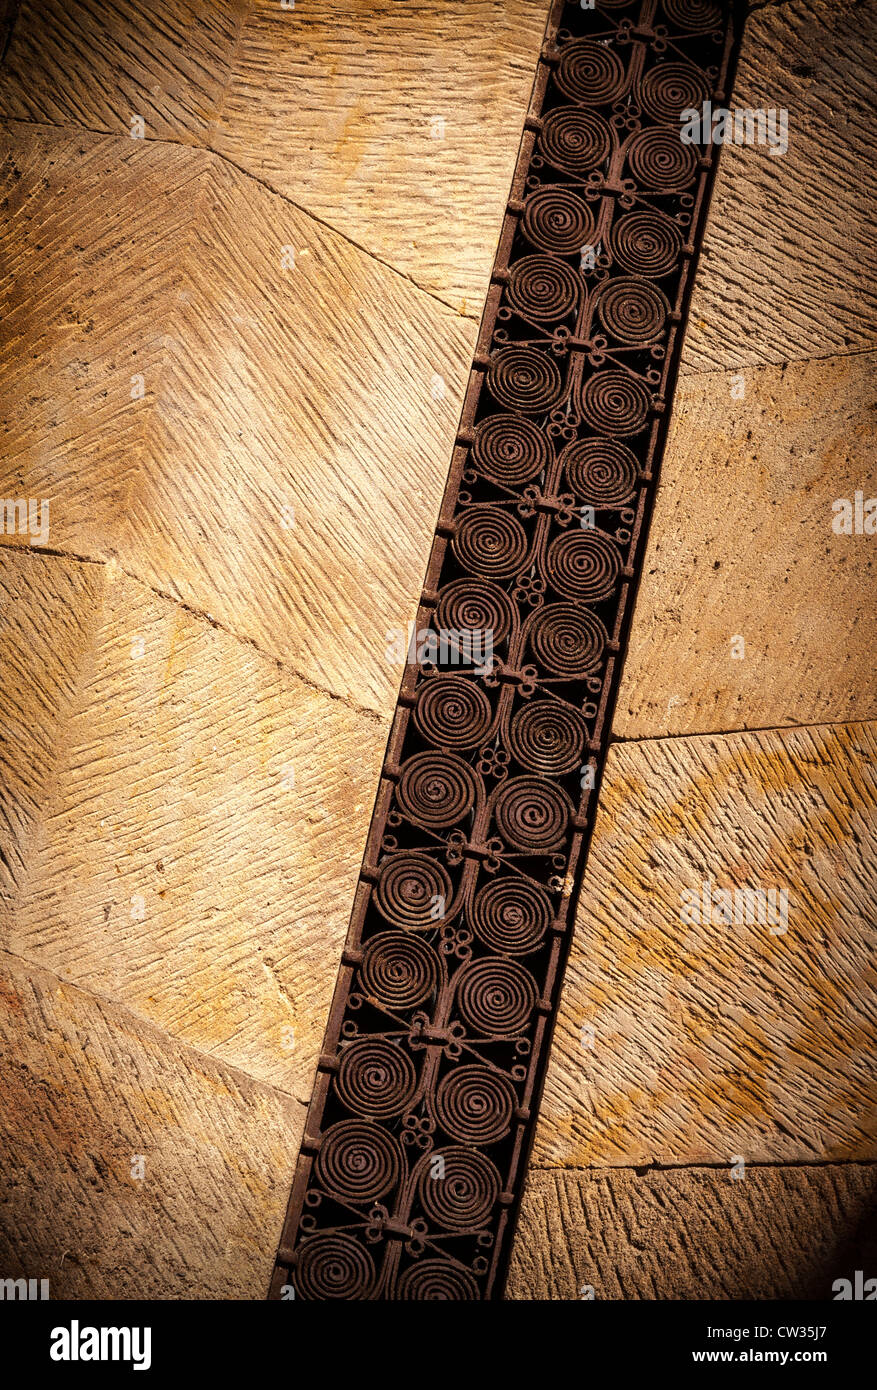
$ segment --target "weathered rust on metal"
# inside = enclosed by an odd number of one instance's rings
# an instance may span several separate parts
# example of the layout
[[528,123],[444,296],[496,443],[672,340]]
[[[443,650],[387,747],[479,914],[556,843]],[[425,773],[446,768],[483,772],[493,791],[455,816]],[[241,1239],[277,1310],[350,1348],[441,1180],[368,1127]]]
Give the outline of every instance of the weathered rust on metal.
[[682,142],[680,112],[727,99],[739,27],[730,8],[708,0],[600,0],[592,10],[558,0],[552,4],[412,643],[389,741],[271,1290],[272,1296],[311,1299],[488,1299],[500,1295],[536,1114],[610,727],[611,713],[657,479],[694,267],[717,151]]

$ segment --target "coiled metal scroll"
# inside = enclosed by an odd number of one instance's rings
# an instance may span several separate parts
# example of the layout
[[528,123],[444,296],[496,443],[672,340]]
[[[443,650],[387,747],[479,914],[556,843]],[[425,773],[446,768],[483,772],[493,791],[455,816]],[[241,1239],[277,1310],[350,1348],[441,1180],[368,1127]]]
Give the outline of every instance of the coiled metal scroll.
[[434,637],[405,669],[272,1287],[272,1295],[322,1300],[488,1299],[500,1292],[559,992],[660,453],[716,151],[682,142],[680,111],[727,99],[736,36],[730,10],[712,0],[598,0],[595,9],[558,1],[552,6],[416,626]]

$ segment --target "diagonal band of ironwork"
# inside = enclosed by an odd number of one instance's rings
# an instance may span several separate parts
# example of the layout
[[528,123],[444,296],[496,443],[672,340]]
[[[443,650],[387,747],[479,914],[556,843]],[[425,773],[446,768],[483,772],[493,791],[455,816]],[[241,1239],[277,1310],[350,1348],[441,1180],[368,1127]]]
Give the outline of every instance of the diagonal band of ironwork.
[[712,144],[685,143],[683,113],[727,100],[739,31],[737,13],[716,0],[600,0],[594,5],[552,3],[405,674],[393,722],[270,1294],[307,1299],[490,1299],[501,1294],[539,1101],[664,441],[689,296],[717,154]]

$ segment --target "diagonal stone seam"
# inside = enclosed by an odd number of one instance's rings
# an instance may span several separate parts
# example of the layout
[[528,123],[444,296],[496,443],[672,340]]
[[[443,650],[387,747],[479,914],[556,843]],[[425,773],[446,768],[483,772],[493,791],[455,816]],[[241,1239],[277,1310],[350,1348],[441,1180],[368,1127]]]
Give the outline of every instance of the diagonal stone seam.
[[[233,159],[226,153],[211,146],[174,139],[166,135],[158,136],[143,136],[144,143],[156,146],[169,146],[205,155],[232,170],[244,179],[258,186],[361,254],[383,267],[415,290],[436,302],[455,319],[460,318],[473,322],[478,321],[475,315],[462,312],[450,302],[325,218],[291,197],[288,193]],[[29,120],[19,117],[6,118],[6,126],[57,131],[69,134],[83,133],[104,139],[121,140],[130,138],[119,131],[76,123],[58,123],[46,119]]]
[[270,1292],[310,1300],[482,1300],[502,1296],[612,723],[612,716],[665,442],[688,305],[718,153],[710,144],[694,150],[680,139],[679,109],[728,98],[739,44],[743,7],[706,0],[599,0],[595,9],[553,0],[412,641],[389,741]]

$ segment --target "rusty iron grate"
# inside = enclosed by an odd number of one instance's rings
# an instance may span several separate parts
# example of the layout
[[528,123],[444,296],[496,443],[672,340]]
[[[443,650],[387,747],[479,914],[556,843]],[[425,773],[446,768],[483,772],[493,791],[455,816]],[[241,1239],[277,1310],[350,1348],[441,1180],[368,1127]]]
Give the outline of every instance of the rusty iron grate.
[[682,142],[680,111],[727,99],[739,29],[729,7],[710,0],[599,0],[595,9],[557,0],[552,4],[418,615],[418,639],[403,677],[272,1285],[271,1296],[311,1299],[488,1299],[500,1295],[534,1127],[663,444],[686,312],[717,152]]

